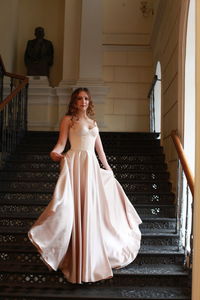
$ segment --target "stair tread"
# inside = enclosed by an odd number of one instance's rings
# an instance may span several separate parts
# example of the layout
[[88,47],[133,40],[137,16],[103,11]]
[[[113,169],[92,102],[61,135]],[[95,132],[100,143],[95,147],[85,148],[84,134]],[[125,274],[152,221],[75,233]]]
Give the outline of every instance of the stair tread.
[[[179,237],[179,234],[175,232],[174,233],[170,232],[143,232],[142,235],[143,238],[148,237],[156,238],[165,237]],[[20,234],[27,233],[26,228],[17,228],[13,226],[8,226],[2,227],[1,225],[0,229],[0,233],[10,234],[14,234],[18,235]]]
[[[22,161],[24,156],[37,156],[35,157],[41,156],[41,158],[44,158],[44,156],[50,160],[49,152],[38,151],[35,153],[31,152],[31,153],[28,151],[24,151],[23,154],[19,153],[13,154],[13,156],[9,157],[8,161],[12,161],[16,159],[16,157],[21,157],[21,161]],[[127,155],[130,157],[149,157],[153,156],[152,157],[164,158],[166,156],[162,153],[153,153],[153,152],[149,154],[145,152],[144,153],[138,154],[135,153]],[[106,153],[108,157],[111,156],[116,157],[121,159],[122,157],[126,156],[128,156],[123,154],[110,152],[109,154],[108,152]]]
[[[3,177],[5,178],[0,178],[1,181],[4,182],[18,182],[25,183],[23,182],[40,183],[49,182],[56,183],[56,182],[58,178],[54,178],[52,179],[47,177],[46,179],[41,178],[37,180],[36,181],[34,177],[32,178],[23,178],[23,181],[22,178],[7,178]],[[120,179],[120,183],[126,183],[139,184],[159,185],[160,184],[170,185],[172,184],[168,181],[164,179],[162,180],[134,180],[134,183],[132,179],[126,180],[128,179]]]
[[69,288],[59,289],[47,288],[43,289],[39,288],[30,289],[32,288],[13,287],[7,288],[1,287],[0,296],[13,296],[17,297],[22,295],[31,300],[35,297],[39,300],[44,299],[51,300],[49,299],[54,299],[58,300],[63,299],[102,299],[106,300],[111,299],[140,299],[159,300],[163,299],[174,300],[189,300],[190,298],[188,295],[188,289],[183,287],[184,288],[176,287],[161,287],[157,286],[153,287],[151,286],[137,287],[124,286],[114,287],[113,288],[109,287],[95,286],[95,288],[92,284],[88,284],[80,285],[72,284]]
[[[2,217],[0,218],[2,219],[9,218],[13,219],[17,219],[21,218],[26,219],[28,220],[33,219],[38,216],[39,213],[40,215],[40,212],[33,212],[31,216],[30,213],[27,217],[27,212],[15,212],[14,216],[13,213],[14,212],[4,212]],[[176,220],[176,218],[174,217],[155,217],[153,216],[145,217],[143,215],[142,220],[144,222],[163,222],[161,221],[165,222],[167,221],[171,222],[175,222]],[[44,207],[45,209],[45,204]],[[1,229],[1,225],[0,227]],[[36,206],[37,208],[37,205]]]
[[[154,194],[159,195],[174,195],[174,193],[170,191],[158,191],[160,192],[154,191],[147,191],[141,192],[136,191],[132,192],[126,192],[127,197],[129,195],[156,195]],[[22,190],[16,192],[16,191],[9,190],[7,191],[1,191],[0,194],[11,193],[34,194],[51,194],[52,196],[52,191],[31,191],[29,192]]]
[[[19,226],[21,227],[11,226],[6,225],[4,226],[0,226],[0,234],[6,233],[9,234],[26,234],[30,227],[31,226]],[[166,230],[160,231],[161,232],[155,231],[153,234],[152,230],[150,230],[144,229],[146,230],[142,230],[142,237],[158,237],[156,238],[165,237],[178,237],[178,234],[175,232],[170,231]],[[34,221],[35,219],[34,217],[32,220]],[[31,220],[32,219],[30,218],[27,220]]]
[[[124,162],[119,162],[115,161],[114,163],[117,165],[121,165],[125,164],[124,165],[128,164],[137,165],[159,165],[166,166],[168,165],[164,162],[155,161],[145,162],[126,162],[122,161]],[[24,163],[22,164],[30,163],[35,164],[39,163],[48,164],[46,165],[52,164],[59,165],[59,163],[58,162],[54,162],[51,160],[50,159],[46,161],[35,161],[31,160],[29,161],[23,160],[19,160],[15,159],[17,160],[9,160],[6,162],[19,164]]]
[[[182,256],[184,255],[184,251],[182,248],[178,250],[171,247],[165,248],[167,247],[158,246],[154,246],[148,247],[148,248],[143,246],[139,251],[139,255],[178,255]],[[0,247],[0,251],[4,252],[15,253],[37,253],[37,251],[34,246],[30,243],[28,247],[26,244],[26,246],[22,248],[21,245],[17,245],[14,249],[12,245],[5,245],[5,246],[1,244]]]
[[[29,206],[44,206],[44,208],[47,204],[48,206],[49,200],[36,200],[33,202],[29,202],[25,199],[26,200],[20,199],[22,200],[10,199],[0,199],[0,204],[3,205],[11,205],[20,206],[24,205]],[[157,203],[150,204],[152,203],[142,204],[134,204],[134,207],[137,208],[147,208],[151,209],[160,208],[175,208],[175,204],[171,203],[163,203],[157,202]],[[171,217],[174,218],[174,217],[175,216]],[[21,216],[23,216],[22,214]],[[163,219],[162,217],[161,219]],[[50,194],[51,196],[51,193]]]
[[[118,269],[113,269],[113,273],[117,275],[122,275],[120,276],[127,275],[133,276],[136,275],[148,275],[146,276],[157,275],[165,276],[168,275],[188,275],[188,271],[184,270],[182,265],[168,265],[162,264],[158,265],[152,264],[139,265],[135,264],[130,264],[126,267],[125,267]],[[48,269],[41,261],[41,265],[29,265],[21,263],[19,264],[13,263],[8,264],[10,263],[4,264],[6,263],[0,263],[0,272],[7,272],[11,273],[13,272],[17,272],[21,273],[28,272],[33,273],[31,272],[38,273],[42,272],[44,273],[48,273]]]

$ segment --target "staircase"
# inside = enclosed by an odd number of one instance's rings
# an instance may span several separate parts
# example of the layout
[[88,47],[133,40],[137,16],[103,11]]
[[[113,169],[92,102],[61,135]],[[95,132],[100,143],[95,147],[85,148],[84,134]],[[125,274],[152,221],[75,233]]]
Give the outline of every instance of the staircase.
[[139,253],[135,261],[124,269],[114,270],[114,277],[108,280],[80,285],[67,283],[61,272],[49,271],[41,260],[39,255],[27,238],[27,231],[51,199],[59,171],[59,164],[53,162],[49,159],[49,154],[57,140],[57,133],[49,132],[29,132],[14,154],[7,163],[4,169],[0,171],[0,257],[0,299],[4,300],[81,299],[148,299],[154,300],[169,299],[179,300],[190,299],[190,278],[188,272],[183,266],[184,256],[183,251],[179,244],[179,235],[177,231],[176,208],[167,170],[167,166],[164,161],[164,154],[157,134],[145,133],[111,133],[105,132],[101,133],[104,148],[109,162],[112,167],[116,177],[121,184],[143,221],[140,226],[142,233],[142,245]]

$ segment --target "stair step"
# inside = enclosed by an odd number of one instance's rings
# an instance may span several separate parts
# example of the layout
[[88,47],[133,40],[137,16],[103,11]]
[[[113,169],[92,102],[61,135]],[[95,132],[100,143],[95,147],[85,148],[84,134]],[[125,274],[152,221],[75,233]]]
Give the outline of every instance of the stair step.
[[[113,154],[119,155],[122,153],[128,155],[150,155],[163,154],[163,148],[161,147],[135,147],[130,149],[130,147],[125,148],[125,147],[120,148],[116,149],[116,145],[115,147],[114,145],[112,149],[104,147],[104,152],[105,150],[106,155]],[[33,147],[32,144],[29,149],[26,145],[26,148],[25,146],[17,150],[21,153],[26,153],[28,152],[33,154],[37,154],[38,152],[45,153],[50,153],[55,145],[55,143],[49,146],[44,146],[38,145]]]
[[[178,234],[174,233],[161,233],[156,232],[146,233],[146,232],[142,234],[142,239],[141,244],[145,246],[150,246],[154,245],[161,246],[170,246],[174,247],[178,249],[179,243],[179,238]],[[27,233],[10,232],[8,233],[6,229],[5,231],[3,227],[0,233],[0,239],[1,243],[4,243],[4,245],[10,245],[10,244],[14,246],[18,244],[26,245],[27,243],[29,244],[30,242],[27,237]]]
[[155,246],[153,245],[162,246],[173,246],[178,248],[179,246],[179,235],[175,233],[170,233],[154,232],[146,233],[146,232],[142,234],[142,237],[141,244],[145,246]]
[[[110,163],[110,165],[115,173],[116,172],[126,171],[131,172],[164,172],[168,169],[166,164],[157,162],[153,163],[152,162],[150,163],[144,163],[146,164],[136,163],[132,164],[128,163],[123,163],[119,164],[115,163]],[[15,171],[19,170],[29,171],[36,170],[47,171],[45,170],[52,171],[59,171],[60,167],[59,163],[56,163],[49,160],[50,161],[42,162],[28,162],[24,161],[22,164],[21,161],[8,161],[6,164],[6,170],[11,170]]]
[[[154,147],[158,147],[162,148],[160,145],[160,141],[159,139],[151,140],[136,140],[126,139],[120,138],[122,139],[116,139],[111,136],[108,137],[108,138],[104,138],[100,133],[104,148],[109,147],[110,150],[113,146],[119,148],[138,148],[149,147],[147,148]],[[23,148],[28,148],[31,146],[30,145],[37,148],[39,146],[44,147],[53,146],[56,144],[57,140],[58,137],[50,139],[27,139],[25,138],[17,148],[17,150],[21,150]]]
[[[155,143],[154,141],[152,142],[144,142],[140,143],[138,142],[130,144],[130,140],[126,143],[122,141],[116,143],[109,140],[108,139],[108,143],[103,141],[104,152],[105,150],[106,155],[114,155],[112,154],[119,155],[123,154],[138,155],[148,155],[146,154],[152,155],[156,153],[159,154],[163,154],[163,147],[159,146],[159,142]],[[41,152],[49,153],[54,147],[56,143],[56,140],[52,142],[46,143],[45,140],[40,143],[38,142],[34,143],[32,142],[28,144],[26,141],[18,146],[17,151],[19,153],[28,153],[26,152],[38,154],[36,153]],[[66,151],[71,147],[67,146],[64,151],[66,152]]]
[[141,218],[145,217],[164,218],[168,217],[173,218],[175,217],[176,213],[176,209],[175,205],[153,204],[140,204],[135,204],[134,206]]
[[[153,153],[155,154],[147,155],[125,155],[121,154],[119,155],[112,153],[114,154],[110,154],[106,155],[107,159],[110,163],[118,163],[116,164],[123,163],[148,163],[157,162],[164,163],[164,158],[165,158],[164,154],[160,154],[160,155]],[[49,154],[50,153],[42,153],[30,154],[28,151],[27,153],[20,154],[22,153],[17,153],[11,156],[8,160],[13,162],[16,161],[25,162],[23,161],[30,162],[36,162],[40,161],[44,162],[45,161],[50,162],[51,160]]]
[[[20,193],[10,193],[6,194],[0,194],[0,213],[5,217],[13,215],[13,217],[19,216],[20,213],[20,217],[23,217],[23,213],[30,217],[32,213],[35,216],[41,213],[48,204],[52,197],[52,193],[46,194],[37,194],[39,193],[34,194],[24,193],[26,194]],[[134,206],[136,210],[142,219],[146,217],[151,217],[156,219],[161,218],[175,218],[176,208],[174,204],[161,204],[157,203],[153,204],[135,204]]]
[[[100,131],[101,136],[110,138],[110,136],[114,137],[115,139],[118,138],[125,138],[129,140],[131,139],[129,138],[140,140],[159,139],[161,133],[153,132],[109,132],[110,131],[102,132]],[[57,131],[27,131],[26,134],[25,139],[31,138],[29,139],[33,140],[34,138],[39,139],[50,139],[53,137],[57,138],[59,134],[59,132]]]
[[[101,139],[104,147],[108,146],[112,148],[113,145],[118,147],[116,148],[123,147],[139,147],[148,146],[161,147],[160,144],[160,139],[151,139],[147,140],[143,139],[132,139],[131,136],[124,138],[121,136],[120,138],[116,138],[115,136],[111,134],[106,136],[101,133],[100,132]],[[32,145],[37,147],[38,145],[47,146],[51,145],[55,145],[58,139],[59,135],[55,136],[55,138],[33,138],[24,138],[21,143],[17,148],[17,149],[21,149],[23,147],[21,146],[30,147],[31,144]]]
[[[139,265],[139,266],[148,264],[149,265],[161,264],[170,265],[179,265],[183,266],[184,258],[184,252],[181,250],[167,250],[162,247],[157,247],[154,249],[152,248],[151,250],[143,248],[140,249],[139,253],[136,258],[132,263],[134,265]],[[43,263],[40,258],[40,255],[32,245],[28,245],[31,247],[25,248],[17,247],[13,248],[12,245],[5,246],[1,245],[0,248],[0,263],[6,265],[4,264],[14,263],[31,265],[35,265]]]
[[[187,271],[182,267],[184,266],[178,265],[152,264],[139,265],[131,263],[126,267],[125,267],[118,269],[113,269],[113,274],[122,276],[126,275],[135,276],[135,275],[142,276],[144,275],[149,276],[156,275],[167,276],[171,275],[172,276],[184,276],[188,275],[188,271]],[[29,265],[21,263],[20,264],[14,263],[9,264],[5,265],[6,264],[0,264],[0,272],[22,272],[37,273],[39,272],[44,273],[48,273],[48,269],[46,265],[41,261],[41,262],[42,263],[38,264]],[[61,272],[58,273],[62,274]]]
[[[28,213],[28,219],[27,216],[27,212],[18,213],[18,212],[14,215],[11,213],[4,213],[1,218],[0,221],[0,232],[6,232],[10,233],[15,232],[27,232],[33,224],[38,216],[40,215],[40,211],[37,212],[39,213]],[[144,217],[143,222],[140,226],[142,233],[154,232],[171,233],[176,233],[176,219],[174,218],[145,218]]]
[[[56,181],[59,176],[59,172],[58,170],[54,171],[48,171],[48,169],[45,171],[31,170],[33,171],[19,171],[8,169],[10,170],[0,170],[0,177],[2,181],[9,180],[7,181],[14,180],[21,180],[26,181],[33,180],[34,178],[35,181],[40,180],[45,181],[54,180]],[[117,169],[115,172],[115,176],[117,180],[121,182],[126,181],[130,182],[134,181],[151,182],[153,183],[158,182],[164,182],[168,181],[169,177],[169,173],[162,171],[164,172],[150,172],[146,173],[142,172],[135,172],[131,171],[127,172],[117,172]]]
[[[17,191],[9,191],[5,192],[0,192],[0,203],[3,204],[25,204],[29,205],[33,203],[36,204],[40,204],[44,205],[48,204],[52,197],[52,192],[49,192],[41,193],[37,191],[28,192],[22,191],[21,192]],[[171,193],[162,193],[161,191],[154,193],[146,193],[130,192],[126,192],[127,195],[130,201],[135,204],[141,204],[141,203],[145,205],[149,204],[152,205],[156,205],[158,206],[162,204],[172,204],[174,200],[174,194],[170,192]]]
[[[32,207],[28,207],[31,209],[25,211],[24,208],[21,212],[19,209],[14,211],[16,212],[15,213],[11,212],[10,213],[5,211],[0,220],[0,232],[6,232],[10,233],[15,232],[19,232],[23,233],[28,231],[38,217],[41,213],[43,211],[44,207],[36,208],[37,212],[32,210]],[[174,218],[144,218],[142,219],[143,223],[140,226],[142,233],[152,232],[167,233],[176,233],[176,219]]]
[[[105,288],[107,286],[113,287],[121,285],[128,286],[153,286],[157,285],[162,286],[177,286],[175,287],[187,286],[187,281],[188,271],[183,270],[182,266],[170,265],[171,266],[159,265],[153,265],[137,266],[132,264],[127,267],[122,269],[113,270],[113,278],[94,283],[91,285],[96,286],[103,284]],[[55,271],[49,271],[47,267],[43,264],[34,266],[26,265],[21,265],[11,264],[9,265],[0,265],[1,280],[0,285],[1,286],[5,284],[5,282],[12,285],[14,280],[14,285],[25,286],[29,286],[40,287],[42,284],[42,287],[51,287],[51,286],[63,288],[70,287],[72,283],[68,283],[61,271],[53,272]]]
[[[15,191],[22,192],[20,191],[29,192],[36,192],[34,191],[41,192],[51,192],[53,193],[55,186],[55,179],[52,183],[50,180],[45,182],[43,181],[24,181],[20,180],[22,181],[12,181],[10,182],[6,181],[1,183],[1,191],[3,192],[12,191],[17,192]],[[161,191],[170,192],[171,188],[171,183],[168,182],[150,183],[149,182],[145,183],[137,182],[139,183],[133,182],[135,183],[129,182],[122,182],[121,184],[125,192],[156,192],[154,193]]]
[[142,218],[142,222],[143,222],[140,226],[141,232],[144,233],[151,232],[170,233],[176,233],[177,231],[177,227],[176,218]]
[[[157,245],[141,245],[141,247],[139,251],[139,253],[147,255],[151,254],[152,255],[158,255],[162,254],[165,255],[172,254],[176,255],[180,254],[183,255],[183,249],[180,247],[175,246]],[[16,243],[14,249],[12,244],[8,244],[2,243],[0,245],[0,250],[4,252],[11,251],[15,251],[13,252],[19,251],[23,251],[24,253],[29,252],[37,252],[36,248],[33,246],[31,242],[28,242],[22,246],[24,247],[22,249],[21,243]],[[28,241],[28,236],[27,239]]]
[[3,296],[2,300],[40,300],[44,299],[49,300],[60,300],[65,299],[76,300],[81,299],[98,300],[113,300],[117,299],[120,300],[124,299],[157,300],[161,300],[165,299],[172,300],[190,300],[189,292],[187,287],[182,288],[178,287],[143,286],[142,289],[140,286],[130,287],[120,285],[120,286],[112,288],[108,287],[102,287],[101,285],[97,287],[92,284],[86,284],[82,285],[71,285],[69,289],[62,289],[44,288],[46,289],[38,288],[31,289],[29,288],[16,287],[14,286],[9,288],[5,287],[1,287],[0,296]]

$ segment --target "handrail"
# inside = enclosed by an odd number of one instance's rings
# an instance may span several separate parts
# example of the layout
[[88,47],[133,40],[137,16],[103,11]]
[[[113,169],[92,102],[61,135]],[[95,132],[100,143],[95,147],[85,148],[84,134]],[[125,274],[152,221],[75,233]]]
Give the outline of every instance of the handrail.
[[178,154],[178,156],[180,160],[183,170],[187,179],[188,185],[189,187],[193,197],[194,197],[194,178],[190,169],[189,165],[188,165],[186,156],[179,137],[178,136],[175,130],[174,129],[171,133],[171,136]]
[[[28,78],[25,77],[22,83],[18,85],[18,87],[9,95],[0,103],[0,111],[2,111],[7,104],[23,89],[28,83]],[[9,74],[8,72],[7,74]]]
[[18,93],[27,85],[29,81],[28,77],[22,75],[16,74],[11,73],[6,71],[1,55],[0,56],[0,64],[3,70],[4,76],[5,76],[22,81],[15,90],[11,92],[11,94],[4,99],[0,104],[0,111],[2,111],[6,104],[10,102],[17,94]]

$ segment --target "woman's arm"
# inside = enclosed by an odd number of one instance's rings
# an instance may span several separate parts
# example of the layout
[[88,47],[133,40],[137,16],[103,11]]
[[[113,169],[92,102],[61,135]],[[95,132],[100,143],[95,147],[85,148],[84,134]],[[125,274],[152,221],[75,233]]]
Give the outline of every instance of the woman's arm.
[[68,137],[69,125],[70,127],[71,120],[70,116],[64,116],[62,120],[61,120],[59,133],[59,137],[57,142],[55,146],[51,152],[50,151],[50,156],[53,161],[60,161],[63,157],[62,153],[65,147]]
[[97,152],[99,158],[101,162],[105,168],[107,170],[111,170],[112,172],[112,170],[107,161],[105,153],[103,147],[99,133],[98,135],[95,142],[95,148]]

